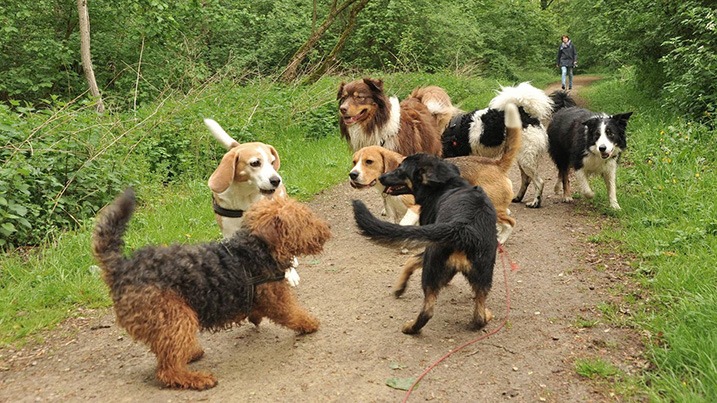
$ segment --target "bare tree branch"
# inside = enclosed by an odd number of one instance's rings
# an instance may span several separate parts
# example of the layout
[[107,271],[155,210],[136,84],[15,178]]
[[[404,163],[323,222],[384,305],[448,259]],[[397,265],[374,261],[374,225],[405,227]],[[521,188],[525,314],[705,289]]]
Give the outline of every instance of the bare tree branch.
[[97,99],[96,111],[100,113],[104,113],[105,107],[97,85],[91,60],[90,41],[90,28],[89,15],[87,5],[87,0],[77,0],[78,13],[79,17],[79,23],[81,42],[81,54],[82,64],[86,79],[88,83],[90,95]]

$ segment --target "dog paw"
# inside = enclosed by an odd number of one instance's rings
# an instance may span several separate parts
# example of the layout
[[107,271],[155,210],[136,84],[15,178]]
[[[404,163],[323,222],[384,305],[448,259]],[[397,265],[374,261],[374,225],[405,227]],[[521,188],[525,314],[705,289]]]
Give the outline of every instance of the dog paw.
[[300,282],[300,277],[296,271],[294,267],[291,267],[285,271],[285,276],[290,286],[294,287],[298,286]]
[[415,329],[415,321],[409,321],[404,324],[402,329],[402,333],[407,334],[418,334],[420,331],[420,329]]
[[615,210],[621,210],[621,209],[620,205],[616,202],[611,202],[610,205],[611,208]]
[[475,316],[473,321],[470,326],[471,329],[475,331],[475,330],[479,330],[486,326],[489,321],[493,319],[493,316],[490,310],[486,308],[483,316],[479,316],[477,315]]
[[393,294],[395,298],[400,298],[404,293],[406,289],[406,286],[404,285],[402,286],[398,285],[400,286],[396,286],[393,291]]
[[536,199],[531,202],[527,203],[526,202],[526,207],[531,208],[539,208],[541,204],[541,200],[540,199]]
[[217,385],[217,381],[212,374],[205,372],[200,372],[176,371],[171,374],[158,371],[158,378],[166,385],[171,388],[180,389],[185,389],[204,390],[212,388]]
[[248,320],[256,327],[258,327],[262,321],[263,319],[264,318],[260,315],[250,314]]
[[306,334],[313,333],[317,331],[319,327],[319,322],[317,318],[309,317],[300,324],[296,330],[300,334]]
[[573,198],[569,196],[567,197],[565,197],[561,200],[565,203],[571,203],[573,200]]
[[591,199],[594,198],[595,194],[594,191],[590,190],[591,191],[584,191],[583,194],[587,199]]

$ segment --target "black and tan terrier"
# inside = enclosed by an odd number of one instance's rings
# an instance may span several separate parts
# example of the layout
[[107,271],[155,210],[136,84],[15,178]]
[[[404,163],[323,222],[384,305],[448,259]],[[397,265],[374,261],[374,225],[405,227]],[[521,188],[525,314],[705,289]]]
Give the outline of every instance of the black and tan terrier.
[[98,218],[92,241],[93,252],[103,269],[103,276],[110,289],[118,324],[134,338],[147,344],[158,360],[157,373],[159,380],[168,386],[178,388],[204,389],[214,387],[217,382],[211,373],[188,371],[187,364],[202,357],[203,353],[197,338],[197,330],[219,330],[248,319],[257,326],[264,317],[302,334],[315,332],[320,322],[300,306],[283,276],[294,256],[318,254],[331,234],[328,224],[321,220],[307,207],[289,198],[264,199],[254,203],[244,216],[243,227],[232,237],[219,242],[194,245],[148,246],[138,250],[128,258],[124,257],[122,239],[135,207],[135,193],[129,188],[113,202]]

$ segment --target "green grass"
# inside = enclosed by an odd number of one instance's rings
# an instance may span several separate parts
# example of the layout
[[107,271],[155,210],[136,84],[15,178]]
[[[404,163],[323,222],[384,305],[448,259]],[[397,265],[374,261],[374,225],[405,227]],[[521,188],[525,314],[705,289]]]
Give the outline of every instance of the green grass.
[[[623,210],[615,213],[608,210],[604,185],[596,182],[596,198],[592,203],[605,213],[617,219],[619,224],[602,232],[596,239],[618,246],[626,258],[635,257],[633,278],[649,295],[649,302],[634,305],[635,316],[632,325],[646,329],[646,355],[658,369],[644,374],[643,382],[650,397],[657,401],[710,401],[717,397],[717,266],[717,181],[714,164],[717,159],[717,145],[712,129],[697,122],[687,121],[663,109],[657,100],[647,99],[631,81],[616,79],[597,83],[580,94],[590,100],[591,109],[613,113],[635,110],[628,126],[628,149],[618,174],[618,198]],[[602,308],[608,319],[614,308],[603,303]]]
[[608,380],[618,375],[620,371],[615,366],[610,363],[598,358],[592,359],[581,359],[577,361],[575,365],[577,374],[591,379],[595,379],[599,378],[604,380]]

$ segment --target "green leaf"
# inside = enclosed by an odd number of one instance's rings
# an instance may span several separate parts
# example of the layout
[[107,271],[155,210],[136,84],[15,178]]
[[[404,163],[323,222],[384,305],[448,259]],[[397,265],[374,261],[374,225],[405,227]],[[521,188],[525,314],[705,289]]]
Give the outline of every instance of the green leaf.
[[406,365],[403,365],[396,362],[391,362],[390,365],[389,365],[392,370],[398,370],[406,368]]
[[[410,389],[413,384],[418,378],[391,378],[386,381],[386,385],[395,389],[404,390],[406,391]],[[416,389],[418,384],[413,388]]]

